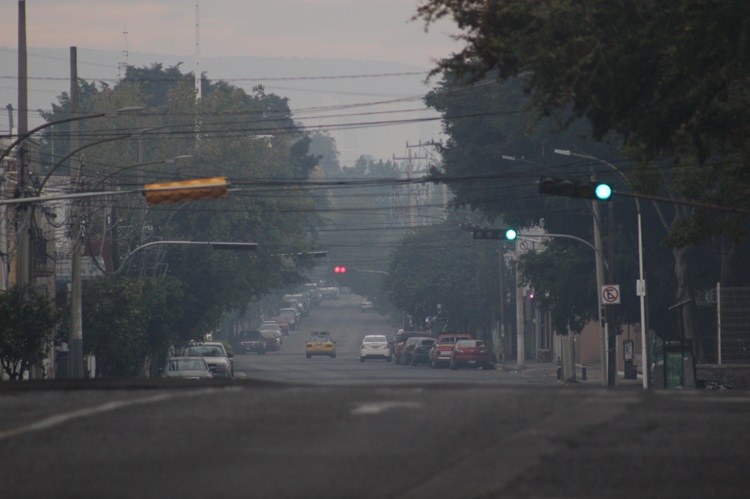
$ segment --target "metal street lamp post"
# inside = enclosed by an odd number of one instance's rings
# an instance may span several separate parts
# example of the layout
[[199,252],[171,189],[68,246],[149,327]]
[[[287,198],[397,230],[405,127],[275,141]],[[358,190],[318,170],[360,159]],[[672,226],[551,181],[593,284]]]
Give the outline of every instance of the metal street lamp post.
[[[639,278],[636,287],[640,302],[640,314],[642,365],[642,385],[644,389],[648,389],[648,368],[647,331],[646,306],[645,302],[646,296],[646,283],[644,275],[642,223],[641,208],[638,198],[634,198],[636,206],[637,212],[638,249],[639,259]],[[554,152],[558,154],[583,158],[593,160],[601,163],[607,166],[613,170],[628,184],[630,183],[628,178],[621,170],[611,163],[600,158],[589,155],[574,153],[569,150],[555,149]]]

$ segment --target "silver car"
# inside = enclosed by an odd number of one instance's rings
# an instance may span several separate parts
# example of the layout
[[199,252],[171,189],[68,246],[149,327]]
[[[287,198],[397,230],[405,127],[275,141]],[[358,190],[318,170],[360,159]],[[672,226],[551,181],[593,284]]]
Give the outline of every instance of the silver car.
[[205,361],[214,377],[220,377],[230,379],[233,377],[233,355],[227,352],[226,348],[222,342],[201,342],[199,343],[192,343],[182,349],[181,356],[194,357],[202,357]]
[[176,379],[210,379],[213,377],[205,360],[201,357],[173,357],[168,360],[165,367],[162,371],[162,377]]

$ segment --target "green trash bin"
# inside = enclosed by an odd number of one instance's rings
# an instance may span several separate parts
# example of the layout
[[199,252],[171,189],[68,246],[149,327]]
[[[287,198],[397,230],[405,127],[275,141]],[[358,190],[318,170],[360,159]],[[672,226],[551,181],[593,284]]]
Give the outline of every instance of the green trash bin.
[[656,346],[654,350],[654,386],[657,388],[664,388],[668,389],[679,388],[693,388],[695,382],[694,378],[695,374],[692,340],[686,339],[680,340],[670,340],[664,341]]

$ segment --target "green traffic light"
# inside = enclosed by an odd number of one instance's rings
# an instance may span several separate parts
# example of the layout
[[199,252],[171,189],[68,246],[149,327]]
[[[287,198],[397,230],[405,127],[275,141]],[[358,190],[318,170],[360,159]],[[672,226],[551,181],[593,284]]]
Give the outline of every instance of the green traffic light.
[[517,232],[513,229],[507,229],[505,233],[505,238],[510,241],[515,240],[517,236]]
[[597,199],[602,200],[609,200],[612,195],[612,188],[607,184],[602,183],[597,185],[595,189],[595,195]]

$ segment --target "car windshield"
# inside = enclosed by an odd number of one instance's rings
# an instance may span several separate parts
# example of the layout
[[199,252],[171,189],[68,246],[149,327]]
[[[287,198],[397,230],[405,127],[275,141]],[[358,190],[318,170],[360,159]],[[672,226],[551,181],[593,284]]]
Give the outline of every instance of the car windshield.
[[366,343],[374,343],[387,342],[387,340],[386,336],[366,336],[363,341]]
[[186,353],[191,356],[212,357],[221,357],[225,356],[225,355],[221,347],[217,346],[209,346],[202,345],[198,346],[192,346],[187,348]]
[[480,340],[459,340],[456,344],[457,347],[462,347],[466,348],[475,347],[480,347],[484,346],[484,342]]
[[205,370],[205,363],[199,359],[173,359],[169,362],[168,369],[169,371],[188,370]]

